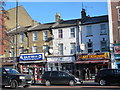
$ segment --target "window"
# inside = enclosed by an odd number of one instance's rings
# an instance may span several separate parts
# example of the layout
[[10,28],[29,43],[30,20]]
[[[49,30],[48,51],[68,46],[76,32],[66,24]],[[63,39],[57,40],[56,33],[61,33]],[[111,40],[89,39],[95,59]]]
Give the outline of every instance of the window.
[[101,24],[100,27],[101,27],[100,31],[101,29],[100,34],[106,34],[106,25],[105,24]]
[[92,53],[94,51],[92,49],[88,49],[88,53]]
[[12,38],[11,42],[14,43],[14,36],[12,36]]
[[24,34],[21,34],[20,37],[20,42],[23,43],[24,41]]
[[92,46],[93,48],[93,44],[90,38],[89,41],[87,44],[88,49],[88,53],[92,53],[93,51]]
[[33,41],[37,41],[37,32],[33,32]]
[[48,40],[48,31],[44,31],[43,34],[43,40],[46,41]]
[[87,28],[87,36],[92,36],[92,27],[90,26],[85,27]]
[[32,52],[36,53],[34,52],[38,52],[38,47],[37,46],[33,46],[32,51]]
[[14,55],[14,48],[11,48],[10,57],[14,57],[15,53]]
[[118,10],[118,20],[120,20],[120,7]]
[[48,52],[48,45],[44,45],[43,47],[43,51],[46,52]]
[[59,72],[59,76],[61,77],[65,77],[70,75],[68,74],[63,72]]
[[75,37],[75,28],[71,28],[70,31],[72,39],[73,38]]
[[107,42],[104,37],[103,40],[101,42],[101,51],[103,52],[107,51]]
[[92,46],[92,42],[88,42],[87,44],[88,48],[91,48]]
[[19,53],[22,54],[20,53],[24,53],[24,47],[20,47]]
[[71,54],[75,54],[76,48],[76,44],[74,43],[69,44],[71,45]]
[[63,55],[63,44],[59,44],[58,47],[59,45],[58,49],[59,47],[59,55]]
[[63,38],[63,32],[61,28],[59,31],[58,29],[58,38]]

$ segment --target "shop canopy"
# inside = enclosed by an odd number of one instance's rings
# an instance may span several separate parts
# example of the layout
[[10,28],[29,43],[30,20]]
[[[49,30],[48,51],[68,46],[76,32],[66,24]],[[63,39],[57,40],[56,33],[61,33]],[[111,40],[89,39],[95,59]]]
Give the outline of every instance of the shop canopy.
[[83,64],[96,63],[108,63],[110,61],[108,60],[85,60],[83,61],[77,61],[74,63],[79,64]]

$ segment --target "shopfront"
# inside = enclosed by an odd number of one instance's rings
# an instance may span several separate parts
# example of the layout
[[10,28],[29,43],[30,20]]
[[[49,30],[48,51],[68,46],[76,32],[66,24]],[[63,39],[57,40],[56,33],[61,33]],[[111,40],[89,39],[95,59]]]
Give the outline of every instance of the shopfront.
[[[77,59],[75,63],[76,65],[76,72],[79,77],[79,78],[87,80],[85,79],[94,79],[94,77],[96,73],[99,69],[106,68],[110,68],[110,63],[109,59],[110,61],[109,53],[107,52],[105,53],[95,53],[83,54],[79,54],[77,55]],[[89,77],[87,77],[87,76],[87,71],[89,74]],[[89,69],[89,72],[88,71]]]
[[21,73],[29,74],[33,76],[33,83],[41,83],[41,75],[44,73],[45,69],[46,59],[45,61],[44,54],[42,53],[36,53],[32,54],[21,54],[19,60],[19,65]]
[[74,73],[75,69],[74,61],[75,63],[75,57],[73,56],[48,56],[47,59],[47,68],[48,66],[47,70],[50,71],[65,71],[71,73],[75,74]]

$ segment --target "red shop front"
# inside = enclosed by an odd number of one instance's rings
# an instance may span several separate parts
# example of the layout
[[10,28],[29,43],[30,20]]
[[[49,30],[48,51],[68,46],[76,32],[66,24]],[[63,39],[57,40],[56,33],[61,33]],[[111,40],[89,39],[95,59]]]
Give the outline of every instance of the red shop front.
[[32,80],[33,78],[33,83],[41,83],[41,77],[42,75],[45,71],[45,67],[46,61],[43,56],[44,56],[44,55],[40,53],[36,53],[34,54],[23,54],[20,56],[19,63],[21,73],[28,74],[32,75],[33,76]]
[[[82,71],[83,72],[84,69],[85,71],[86,73],[88,69],[89,70],[90,78],[89,79],[95,79],[94,78],[94,77],[96,73],[99,69],[105,68],[109,68],[110,66],[110,61],[109,63],[110,58],[109,57],[109,53],[108,52],[104,53],[96,53],[82,54],[78,54],[76,59],[77,59],[75,63],[76,67],[76,72],[79,73],[79,76],[82,80],[83,75]],[[83,79],[88,79],[87,75],[86,77],[86,75],[85,73],[85,78]]]

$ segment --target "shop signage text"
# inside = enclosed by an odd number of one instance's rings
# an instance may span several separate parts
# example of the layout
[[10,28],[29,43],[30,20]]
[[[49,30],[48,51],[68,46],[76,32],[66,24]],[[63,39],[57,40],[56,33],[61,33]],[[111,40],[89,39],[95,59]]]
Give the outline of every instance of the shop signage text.
[[43,54],[22,54],[24,55],[20,55],[20,60],[19,58],[20,61],[33,60],[42,60],[43,58]]
[[105,53],[98,53],[100,54],[95,53],[90,55],[88,54],[82,54],[77,56],[77,60],[92,59],[109,59],[109,53],[107,52]]

